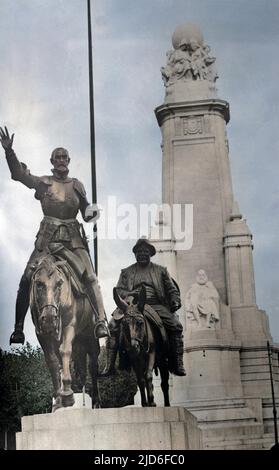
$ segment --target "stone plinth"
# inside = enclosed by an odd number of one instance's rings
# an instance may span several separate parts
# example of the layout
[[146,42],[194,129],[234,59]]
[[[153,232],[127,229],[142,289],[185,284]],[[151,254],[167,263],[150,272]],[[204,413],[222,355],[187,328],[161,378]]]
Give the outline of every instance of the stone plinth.
[[85,408],[63,408],[51,414],[28,416],[22,418],[22,432],[18,433],[16,439],[17,450],[157,450],[169,450],[200,449],[200,432],[197,426],[197,419],[185,409],[177,407],[140,408],[132,407],[113,409],[102,409],[94,410]]

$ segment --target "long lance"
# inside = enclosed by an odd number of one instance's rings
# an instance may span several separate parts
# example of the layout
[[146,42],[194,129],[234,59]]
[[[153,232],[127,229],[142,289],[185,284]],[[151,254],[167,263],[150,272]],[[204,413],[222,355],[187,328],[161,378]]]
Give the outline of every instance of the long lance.
[[[89,90],[90,112],[90,136],[91,158],[91,173],[92,195],[92,200],[93,204],[97,204],[97,192],[96,169],[96,164],[95,141],[95,128],[94,105],[94,99],[93,76],[93,68],[92,45],[92,40],[91,17],[91,7],[90,0],[87,0],[87,6],[88,28],[88,53],[89,75]],[[93,228],[94,248],[94,261],[96,276],[98,273],[98,250],[97,227],[97,223],[95,223]]]
[[270,379],[271,385],[272,398],[273,408],[274,428],[275,445],[278,446],[278,438],[277,419],[277,414],[275,397],[274,390],[273,375],[272,368],[271,353],[271,349],[269,341],[267,343],[268,356],[269,362]]

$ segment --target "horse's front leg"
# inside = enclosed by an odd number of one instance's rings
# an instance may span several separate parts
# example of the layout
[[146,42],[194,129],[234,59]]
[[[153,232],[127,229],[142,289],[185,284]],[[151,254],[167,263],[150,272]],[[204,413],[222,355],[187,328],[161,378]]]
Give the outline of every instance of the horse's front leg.
[[62,387],[61,391],[62,403],[64,407],[71,406],[74,404],[74,396],[72,391],[71,386],[72,381],[70,371],[70,363],[72,352],[72,343],[75,336],[75,330],[74,325],[70,325],[64,328],[62,342],[60,348],[59,348],[62,361],[62,372],[61,376],[62,380]]
[[142,407],[147,407],[148,405],[146,398],[145,387],[146,384],[144,374],[144,369],[142,366],[142,364],[138,363],[140,364],[134,364],[134,369],[137,379],[137,383],[140,391],[141,399],[141,403]]
[[58,349],[54,343],[52,339],[43,337],[38,335],[37,336],[40,344],[43,350],[45,358],[46,363],[51,375],[53,386],[53,396],[55,400],[55,404],[53,404],[52,408],[52,412],[56,411],[61,405],[60,389],[61,385],[61,378],[59,357],[59,353]]
[[148,363],[145,381],[146,379],[146,385],[148,402],[148,406],[155,407],[156,403],[155,404],[154,399],[153,388],[154,390],[153,383],[153,371],[155,363],[155,351],[151,351],[149,354],[148,359]]
[[164,404],[165,408],[170,406],[169,395],[169,375],[168,366],[166,358],[161,358],[160,360],[159,367],[161,379],[161,387],[164,397]]
[[91,344],[89,350],[89,364],[92,382],[92,389],[91,394],[92,408],[100,408],[101,406],[100,398],[99,394],[97,377],[98,375],[98,358],[100,350],[99,344],[99,340],[95,338],[92,340],[90,337],[90,342]]

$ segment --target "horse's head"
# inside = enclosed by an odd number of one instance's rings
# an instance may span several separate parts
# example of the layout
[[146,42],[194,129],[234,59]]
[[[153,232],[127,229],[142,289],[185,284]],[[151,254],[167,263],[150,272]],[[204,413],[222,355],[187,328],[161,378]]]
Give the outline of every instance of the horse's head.
[[119,295],[116,288],[113,289],[113,296],[116,304],[123,314],[122,322],[122,326],[125,339],[129,344],[130,348],[135,354],[139,354],[142,349],[141,346],[144,345],[146,338],[146,328],[144,316],[143,314],[146,297],[146,291],[144,286],[143,286],[138,297],[130,297],[123,300]]
[[47,256],[40,264],[34,273],[32,278],[31,301],[32,312],[35,317],[35,322],[38,333],[42,335],[51,335],[59,339],[61,332],[61,319],[60,310],[61,304],[65,303],[66,297],[65,287],[66,279],[60,267],[61,262],[56,262],[52,257]]

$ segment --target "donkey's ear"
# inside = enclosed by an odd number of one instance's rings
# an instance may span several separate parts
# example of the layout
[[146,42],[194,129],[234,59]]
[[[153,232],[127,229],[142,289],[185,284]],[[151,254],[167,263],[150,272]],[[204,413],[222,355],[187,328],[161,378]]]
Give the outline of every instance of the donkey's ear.
[[115,286],[113,289],[113,297],[115,302],[117,306],[121,311],[126,312],[128,305],[119,295]]
[[144,285],[141,288],[139,295],[138,300],[137,306],[140,312],[143,313],[145,304],[146,302],[146,289]]

